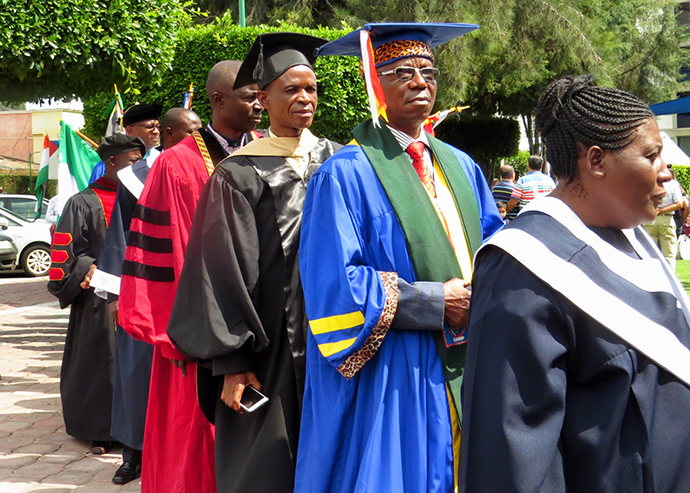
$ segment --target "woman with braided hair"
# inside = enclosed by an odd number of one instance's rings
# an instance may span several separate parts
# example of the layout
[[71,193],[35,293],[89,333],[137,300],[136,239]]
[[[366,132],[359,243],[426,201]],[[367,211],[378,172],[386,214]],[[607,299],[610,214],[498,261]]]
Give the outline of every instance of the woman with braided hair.
[[690,492],[690,318],[687,296],[658,250],[640,226],[654,218],[665,194],[663,184],[671,177],[660,155],[663,143],[652,113],[643,101],[618,89],[595,86],[591,75],[559,79],[549,86],[537,106],[537,125],[547,149],[547,156],[560,183],[550,196],[536,199],[513,221],[476,252],[463,405],[462,477],[464,492]]

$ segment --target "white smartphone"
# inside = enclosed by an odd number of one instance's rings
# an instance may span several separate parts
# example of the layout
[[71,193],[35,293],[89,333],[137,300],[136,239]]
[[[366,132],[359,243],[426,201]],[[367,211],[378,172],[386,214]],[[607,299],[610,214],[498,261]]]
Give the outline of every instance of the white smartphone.
[[268,397],[263,394],[250,385],[249,385],[244,388],[240,404],[241,409],[245,412],[251,413],[255,411],[263,406],[269,401]]

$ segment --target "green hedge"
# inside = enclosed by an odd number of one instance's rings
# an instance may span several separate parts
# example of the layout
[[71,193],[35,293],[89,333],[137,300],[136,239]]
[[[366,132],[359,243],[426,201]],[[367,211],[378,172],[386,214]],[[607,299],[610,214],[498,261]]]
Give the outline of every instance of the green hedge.
[[[206,124],[211,118],[211,110],[205,91],[205,81],[208,73],[214,64],[225,59],[243,59],[259,33],[290,31],[304,33],[332,40],[346,34],[348,30],[336,30],[325,28],[310,29],[284,24],[274,27],[264,25],[241,28],[227,16],[210,25],[199,25],[183,30],[179,36],[171,70],[165,73],[159,85],[138,88],[140,95],[123,94],[125,107],[137,101],[162,104],[165,110],[182,105],[183,94],[193,81],[196,89],[192,108]],[[319,85],[319,102],[312,130],[315,134],[340,142],[351,140],[350,131],[368,116],[365,88],[359,74],[357,57],[320,57],[314,65]],[[114,95],[103,92],[95,97],[84,99],[85,133],[93,139],[100,139],[104,133],[107,123],[102,113]],[[269,124],[265,113],[261,128]]]
[[690,167],[682,166],[672,166],[677,180],[683,188],[687,195],[690,191]]
[[[33,195],[36,178],[35,175],[31,177],[31,187],[29,183],[29,175],[18,175],[0,174],[0,185],[3,189],[3,193],[14,194],[28,194]],[[46,198],[50,198],[57,193],[57,180],[49,180]]]

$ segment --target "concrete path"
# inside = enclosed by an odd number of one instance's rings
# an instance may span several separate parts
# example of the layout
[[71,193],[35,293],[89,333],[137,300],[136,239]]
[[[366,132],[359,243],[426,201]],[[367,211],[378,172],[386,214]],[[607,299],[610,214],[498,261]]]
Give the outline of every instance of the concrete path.
[[139,480],[123,486],[112,484],[111,479],[121,460],[121,449],[114,449],[111,453],[100,456],[90,455],[88,443],[76,440],[66,434],[62,417],[59,390],[59,374],[65,335],[69,316],[69,309],[60,310],[55,298],[46,291],[47,278],[31,279],[18,274],[1,273],[0,281],[0,493],[20,493],[34,491],[46,493],[76,493],[140,492]]

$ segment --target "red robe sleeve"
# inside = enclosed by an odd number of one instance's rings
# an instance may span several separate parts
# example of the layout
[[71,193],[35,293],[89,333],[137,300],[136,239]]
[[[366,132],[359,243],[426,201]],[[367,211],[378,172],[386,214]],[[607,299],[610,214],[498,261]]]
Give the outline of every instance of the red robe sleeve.
[[159,346],[164,357],[174,359],[184,359],[183,355],[174,347],[166,332],[183,264],[192,221],[201,190],[209,175],[200,155],[194,152],[192,140],[191,145],[181,144],[162,153],[148,175],[144,189],[133,214],[124,263],[119,302],[119,324],[134,338]]

